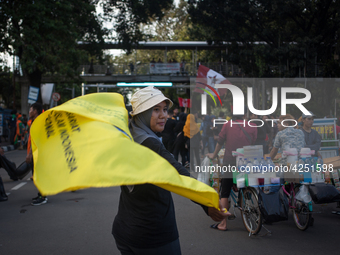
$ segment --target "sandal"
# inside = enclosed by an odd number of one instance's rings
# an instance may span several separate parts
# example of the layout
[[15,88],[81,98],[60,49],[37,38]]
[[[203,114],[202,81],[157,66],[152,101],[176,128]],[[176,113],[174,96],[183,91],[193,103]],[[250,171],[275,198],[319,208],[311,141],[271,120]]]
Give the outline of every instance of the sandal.
[[218,225],[221,223],[216,223],[214,224],[209,227],[220,231],[227,231],[228,229],[223,230],[218,228]]

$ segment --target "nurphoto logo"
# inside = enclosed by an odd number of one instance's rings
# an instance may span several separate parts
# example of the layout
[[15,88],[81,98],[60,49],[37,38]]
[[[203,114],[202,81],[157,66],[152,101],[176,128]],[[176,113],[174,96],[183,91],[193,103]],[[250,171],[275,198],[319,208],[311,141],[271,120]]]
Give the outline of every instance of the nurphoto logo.
[[[286,87],[281,89],[281,115],[286,115],[286,108],[287,104],[292,104],[299,108],[303,114],[309,115],[309,111],[302,105],[307,102],[311,99],[311,95],[310,91],[304,88],[290,87]],[[233,103],[233,115],[245,115],[244,108],[245,102],[244,95],[241,89],[234,85],[230,84],[215,84],[215,88],[219,88],[228,89],[232,93]],[[254,108],[252,97],[253,99],[253,90],[250,86],[247,89],[247,104],[250,112],[257,115],[269,115],[275,112],[277,108],[278,102],[278,88],[273,86],[272,90],[272,96],[273,100],[271,108],[267,110],[259,110]],[[202,115],[207,115],[207,94],[201,94],[201,111]],[[306,96],[303,98],[295,98],[291,99],[287,98],[287,93],[300,93]],[[215,89],[211,90],[218,95]],[[206,84],[204,84],[211,89],[212,87]],[[207,93],[212,97],[211,93]],[[205,91],[206,89],[199,88]],[[221,98],[218,96],[219,100]]]

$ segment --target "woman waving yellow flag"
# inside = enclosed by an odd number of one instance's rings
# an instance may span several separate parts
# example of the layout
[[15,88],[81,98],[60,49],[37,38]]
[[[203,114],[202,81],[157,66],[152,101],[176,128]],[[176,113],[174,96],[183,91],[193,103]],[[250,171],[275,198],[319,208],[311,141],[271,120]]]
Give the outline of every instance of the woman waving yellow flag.
[[115,93],[99,93],[79,97],[47,111],[41,114],[32,124],[31,135],[34,164],[34,181],[40,192],[44,195],[51,195],[66,191],[92,187],[104,187],[150,183],[190,199],[206,206],[219,208],[218,195],[211,187],[187,176],[179,175],[175,168],[163,158],[151,150],[134,142],[128,127],[128,116],[122,95]]

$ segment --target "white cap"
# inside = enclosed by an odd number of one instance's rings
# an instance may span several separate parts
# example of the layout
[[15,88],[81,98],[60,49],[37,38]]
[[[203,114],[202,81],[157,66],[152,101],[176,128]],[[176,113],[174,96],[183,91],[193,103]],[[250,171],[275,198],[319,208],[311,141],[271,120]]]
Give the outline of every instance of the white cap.
[[133,94],[131,98],[132,110],[130,113],[133,116],[145,111],[162,102],[166,100],[169,102],[169,108],[171,108],[173,104],[173,102],[168,98],[164,96],[162,92],[158,89],[151,86],[149,86],[140,90]]

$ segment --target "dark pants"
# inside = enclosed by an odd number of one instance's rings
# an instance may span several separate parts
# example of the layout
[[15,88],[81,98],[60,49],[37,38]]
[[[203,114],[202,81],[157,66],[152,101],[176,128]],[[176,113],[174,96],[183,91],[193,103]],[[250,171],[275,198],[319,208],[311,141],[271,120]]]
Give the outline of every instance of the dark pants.
[[202,151],[202,155],[205,155],[205,148],[209,146],[208,145],[209,137],[203,136],[202,135],[202,140],[203,146]]
[[0,177],[0,201],[6,201],[8,198],[6,193],[4,187],[1,176]]
[[221,185],[220,190],[221,196],[219,197],[224,198],[229,198],[233,185],[233,179],[231,178],[224,178],[222,179],[221,180]]
[[200,160],[199,147],[191,147],[190,150],[190,157],[191,155],[190,162],[190,168],[193,172],[194,170],[194,158],[196,158],[196,165],[199,166],[200,166],[201,163]]
[[[32,160],[32,176],[34,173],[34,163]],[[42,195],[38,189],[38,196],[40,196],[44,198],[46,198],[46,196],[42,196]]]
[[[224,174],[221,180],[220,194],[221,193],[220,197],[223,198],[229,198],[233,185],[233,176],[232,172],[228,172]],[[229,165],[232,166],[236,166],[236,158],[232,159],[234,160],[227,161],[229,160],[223,161],[223,165],[228,167]]]
[[116,245],[118,249],[121,253],[123,255],[181,255],[181,251],[180,246],[179,239],[178,239],[174,241],[161,247],[141,249],[142,248],[135,248],[120,242],[118,240],[114,240],[116,241]]
[[184,148],[178,147],[180,146],[175,146],[174,150],[173,151],[174,159],[175,157],[176,161],[178,161],[178,157],[179,153],[180,153],[182,160],[182,165],[184,166],[186,162],[187,158],[187,150]]
[[14,145],[14,141],[16,133],[16,127],[11,127],[10,130],[10,141],[11,145]]

